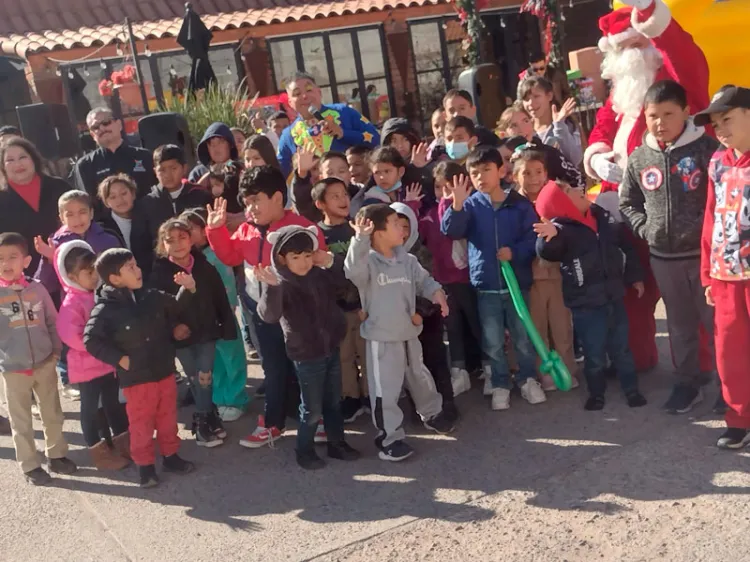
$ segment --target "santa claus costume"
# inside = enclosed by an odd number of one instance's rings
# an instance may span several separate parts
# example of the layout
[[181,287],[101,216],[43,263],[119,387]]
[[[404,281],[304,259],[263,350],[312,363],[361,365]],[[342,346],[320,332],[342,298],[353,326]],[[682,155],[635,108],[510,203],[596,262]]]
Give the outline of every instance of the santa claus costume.
[[[598,23],[603,34],[598,45],[605,56],[602,66],[602,76],[612,82],[611,93],[604,106],[597,112],[596,123],[589,137],[589,145],[584,154],[584,168],[589,176],[602,182],[602,193],[616,192],[629,156],[642,142],[646,127],[643,102],[647,89],[656,81],[668,79],[674,80],[685,86],[691,113],[695,113],[708,106],[708,64],[702,51],[692,38],[672,17],[669,9],[662,0],[624,0],[625,6],[602,17]],[[644,241],[634,239],[646,275],[644,295],[640,298],[632,288],[628,289],[625,300],[629,321],[629,341],[638,371],[643,371],[655,367],[658,362],[658,353],[655,341],[656,329],[654,314],[659,297],[658,287],[649,266],[649,249]],[[712,356],[702,349],[700,365],[712,370]]]

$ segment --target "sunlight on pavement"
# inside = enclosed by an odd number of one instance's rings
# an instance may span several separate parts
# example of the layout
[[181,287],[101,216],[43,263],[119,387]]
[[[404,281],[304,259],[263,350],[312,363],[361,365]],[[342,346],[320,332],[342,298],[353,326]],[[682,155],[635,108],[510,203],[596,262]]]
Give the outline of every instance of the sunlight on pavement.
[[746,487],[750,488],[750,475],[746,472],[733,471],[729,472],[716,473],[713,477],[711,481],[712,484],[717,487],[732,487],[730,488]]
[[537,438],[535,439],[528,439],[527,442],[536,443],[548,444],[563,447],[586,446],[596,446],[619,447],[622,445],[614,443],[587,440],[565,439],[557,439]]
[[415,482],[416,478],[396,476],[392,476],[381,474],[369,474],[367,475],[355,475],[351,478],[355,481],[366,482],[376,482],[399,483],[408,483]]

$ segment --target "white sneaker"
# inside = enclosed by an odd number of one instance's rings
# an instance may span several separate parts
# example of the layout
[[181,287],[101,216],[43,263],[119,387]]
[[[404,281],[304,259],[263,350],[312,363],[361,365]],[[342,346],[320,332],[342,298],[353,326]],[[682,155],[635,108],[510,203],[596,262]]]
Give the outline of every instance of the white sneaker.
[[510,408],[510,390],[502,388],[497,388],[492,390],[491,394],[492,396],[491,405],[491,409],[494,411],[506,410]]
[[224,407],[219,407],[219,415],[222,421],[226,423],[237,421],[243,414],[243,410],[229,406]]
[[462,393],[470,390],[471,384],[469,373],[465,369],[453,368],[451,370],[451,379],[454,396],[457,396]]
[[60,394],[69,400],[76,401],[80,400],[80,391],[71,385],[66,385],[61,385],[61,390]]
[[482,368],[482,373],[479,377],[480,380],[486,380],[486,379],[491,377],[491,366],[489,365],[484,365]]
[[32,403],[31,408],[31,412],[33,417],[38,420],[41,420],[41,416],[38,405],[36,403]]
[[520,388],[522,397],[527,400],[531,404],[538,404],[546,401],[546,396],[539,382],[532,378],[528,378],[526,382]]
[[486,376],[484,380],[484,384],[483,393],[484,396],[489,396],[493,394],[493,388],[491,378],[490,376]]

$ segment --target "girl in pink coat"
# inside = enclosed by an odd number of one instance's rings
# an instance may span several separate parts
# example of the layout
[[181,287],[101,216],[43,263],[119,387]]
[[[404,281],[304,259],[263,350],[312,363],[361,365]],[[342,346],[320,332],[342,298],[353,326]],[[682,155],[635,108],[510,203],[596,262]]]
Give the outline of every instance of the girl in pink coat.
[[[57,317],[57,331],[62,341],[70,348],[67,357],[70,383],[79,384],[81,409],[80,416],[83,435],[97,470],[118,470],[127,466],[129,457],[129,440],[127,415],[118,398],[118,382],[111,366],[96,359],[87,352],[83,343],[84,330],[95,303],[95,291],[100,281],[94,267],[96,255],[88,244],[80,239],[61,244],[55,251],[54,265],[66,294]],[[105,440],[100,439],[100,404],[113,437],[114,450]]]

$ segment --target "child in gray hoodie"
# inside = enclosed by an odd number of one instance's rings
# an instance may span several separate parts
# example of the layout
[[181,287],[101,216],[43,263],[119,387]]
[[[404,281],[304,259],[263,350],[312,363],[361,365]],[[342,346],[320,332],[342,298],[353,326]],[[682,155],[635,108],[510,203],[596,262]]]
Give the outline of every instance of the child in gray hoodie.
[[426,428],[445,434],[453,430],[454,422],[443,414],[441,397],[430,374],[423,366],[421,345],[418,338],[422,329],[421,318],[416,312],[416,295],[430,299],[441,306],[443,317],[448,314],[447,300],[440,286],[403,247],[403,237],[395,210],[384,204],[373,204],[360,209],[352,226],[355,230],[345,261],[344,270],[347,278],[355,284],[360,292],[364,317],[360,332],[366,341],[368,381],[374,422],[379,432],[375,443],[380,449],[379,458],[389,461],[402,461],[413,454],[411,447],[404,442],[403,413],[397,404],[405,379],[416,408]]

